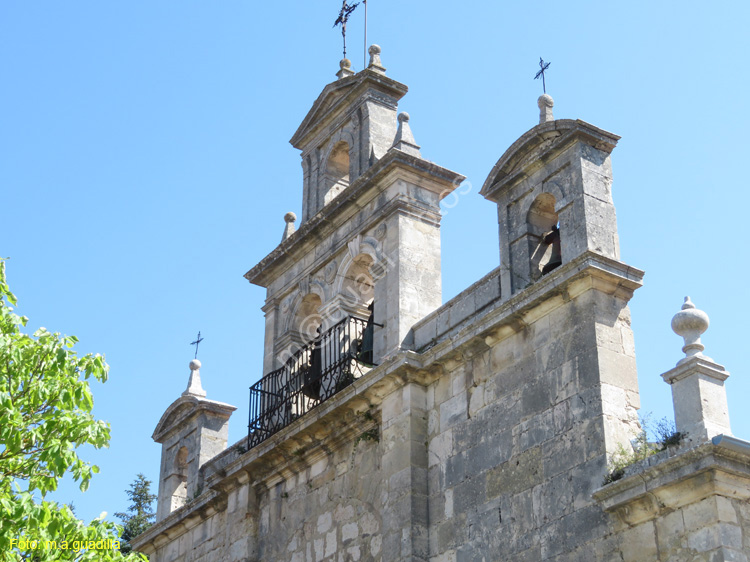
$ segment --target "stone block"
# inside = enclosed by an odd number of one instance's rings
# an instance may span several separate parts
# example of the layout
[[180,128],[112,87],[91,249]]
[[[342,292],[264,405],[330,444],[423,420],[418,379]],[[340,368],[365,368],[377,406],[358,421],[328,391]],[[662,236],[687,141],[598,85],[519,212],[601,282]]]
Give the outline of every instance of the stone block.
[[542,451],[539,446],[525,451],[506,462],[487,472],[487,498],[494,498],[502,494],[514,494],[530,488],[540,483],[543,477]]
[[484,472],[471,478],[457,485],[453,491],[453,514],[462,514],[474,509],[483,504],[486,498],[486,478]]
[[465,391],[455,396],[440,405],[440,427],[441,431],[445,431],[450,428],[466,420],[468,413],[467,395]]
[[698,552],[708,552],[723,547],[727,547],[734,550],[743,550],[742,529],[738,526],[726,523],[718,523],[714,525],[697,529],[688,533],[688,547]]

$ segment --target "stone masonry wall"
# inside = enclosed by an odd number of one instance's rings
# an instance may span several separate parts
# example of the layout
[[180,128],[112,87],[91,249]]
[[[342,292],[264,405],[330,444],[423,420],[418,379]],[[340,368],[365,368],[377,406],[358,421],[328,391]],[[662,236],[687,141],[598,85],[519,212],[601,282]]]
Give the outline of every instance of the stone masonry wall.
[[601,486],[606,471],[607,433],[614,434],[629,420],[609,420],[614,411],[607,401],[615,400],[628,417],[636,413],[625,397],[628,393],[637,398],[637,389],[628,375],[604,384],[599,379],[601,361],[609,359],[595,343],[614,333],[625,365],[632,351],[627,307],[616,312],[592,291],[543,317],[515,335],[457,365],[428,389],[429,425],[430,551],[437,561],[524,560],[577,560],[575,552],[592,548],[605,549],[610,517],[591,499],[592,492]]
[[[546,561],[552,562],[669,560],[690,562],[747,561],[750,487],[742,484],[743,458],[717,454],[708,443],[696,452],[665,453],[645,469],[653,472],[654,491],[643,487],[644,471],[602,489],[608,454],[635,435],[638,394],[629,311],[616,283],[603,283],[601,273],[579,276],[574,263],[562,267],[537,299],[532,292],[487,307],[464,329],[462,320],[421,354],[410,352],[379,367],[257,449],[246,453],[236,445],[207,464],[206,489],[194,503],[157,524],[144,540],[155,546],[151,562],[220,562],[287,561],[300,562],[421,561],[425,562]],[[621,508],[620,489],[631,490],[626,509]],[[727,475],[697,486],[713,473]],[[351,406],[354,418],[348,423],[343,412]],[[640,514],[651,500],[653,513]],[[667,505],[669,498],[679,498],[674,506]]]
[[363,438],[323,458],[297,477],[279,483],[262,495],[260,502],[259,534],[262,538],[258,551],[258,560],[288,560],[292,562],[335,561],[352,562],[379,560],[381,552],[382,500],[380,493],[380,459],[378,443],[370,438]]

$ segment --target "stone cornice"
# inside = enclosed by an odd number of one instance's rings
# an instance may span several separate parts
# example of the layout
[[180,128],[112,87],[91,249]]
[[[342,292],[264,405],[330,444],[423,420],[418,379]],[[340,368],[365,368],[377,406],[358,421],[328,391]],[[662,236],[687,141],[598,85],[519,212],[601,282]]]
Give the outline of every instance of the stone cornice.
[[409,91],[407,86],[381,73],[369,69],[365,69],[355,75],[335,81],[327,85],[316,100],[289,142],[296,148],[303,150],[309,139],[315,136],[316,132],[323,128],[328,128],[336,119],[339,114],[352,106],[354,101],[369,90],[380,92],[393,100],[394,106]]
[[203,412],[207,412],[222,418],[228,419],[237,408],[228,404],[190,395],[185,395],[174,401],[166,410],[160,419],[152,435],[152,439],[158,443],[162,443],[167,440],[173,431],[185,424],[187,420]]
[[262,443],[247,452],[245,438],[239,441],[201,467],[206,491],[192,503],[176,511],[132,541],[137,550],[146,553],[184,533],[216,512],[217,506],[226,504],[226,493],[246,483],[263,488],[303,470],[337,447],[349,442],[368,428],[375,427],[376,421],[365,414],[378,406],[387,395],[408,383],[429,385],[464,359],[523,329],[527,325],[588,290],[597,290],[629,299],[641,283],[643,272],[626,264],[594,253],[590,251],[560,268],[528,288],[477,313],[471,320],[454,326],[421,353],[403,350],[387,359],[347,387]]
[[[594,289],[629,300],[636,289],[642,286],[643,271],[616,260],[589,251],[553,271],[528,287],[509,298],[503,295],[468,319],[446,327],[429,345],[421,346],[417,351],[423,353],[440,353],[442,348],[455,348],[465,340],[479,336],[489,345],[495,344],[586,291]],[[440,315],[441,311],[452,306],[455,301],[462,298],[473,288],[479,287],[484,280],[497,275],[497,269],[465,291],[433,312],[415,325],[414,330]]]
[[694,356],[687,360],[678,364],[677,366],[661,375],[664,381],[670,385],[691,375],[697,374],[723,382],[730,376],[724,367],[703,356]]
[[540,124],[529,130],[510,146],[493,167],[479,194],[490,200],[496,201],[499,192],[508,189],[530,175],[539,167],[562,152],[577,141],[582,141],[608,153],[614,149],[620,137],[580,120],[561,119]]
[[624,478],[605,486],[594,492],[593,497],[606,511],[616,514],[624,525],[634,525],[654,519],[661,515],[713,495],[718,495],[746,500],[750,499],[750,444],[730,437],[719,436],[711,441],[687,450],[665,451],[629,467]]
[[[441,194],[447,195],[463,181],[464,176],[430,162],[391,148],[388,153],[369,169],[319,212],[307,221],[293,234],[244,275],[249,282],[260,286],[266,287],[289,267],[304,256],[309,250],[309,241],[320,241],[340,227],[352,216],[384,190],[401,178]],[[383,215],[379,213],[377,218],[382,219]]]

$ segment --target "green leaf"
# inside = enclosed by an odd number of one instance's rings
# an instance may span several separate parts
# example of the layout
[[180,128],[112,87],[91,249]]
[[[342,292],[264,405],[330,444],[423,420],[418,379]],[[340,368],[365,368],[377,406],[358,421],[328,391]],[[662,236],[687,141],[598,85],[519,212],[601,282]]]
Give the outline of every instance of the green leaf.
[[[44,496],[57,488],[58,480],[68,472],[79,481],[81,490],[86,491],[93,475],[99,472],[99,468],[85,462],[78,456],[77,447],[87,444],[99,448],[108,446],[110,436],[109,425],[92,417],[93,396],[85,373],[91,373],[98,381],[105,381],[108,368],[101,355],[78,356],[74,348],[79,339],[40,328],[30,335],[21,332],[29,319],[11,312],[17,301],[7,284],[4,260],[0,259],[0,367],[1,371],[0,382],[0,562],[18,562],[19,558],[10,548],[10,539],[22,537],[49,540],[65,539],[82,541],[117,540],[122,532],[118,526],[106,520],[86,524],[78,519],[68,507],[44,500]],[[38,551],[34,553],[33,560],[120,561],[146,560],[141,554],[124,554],[117,550],[95,551]]]

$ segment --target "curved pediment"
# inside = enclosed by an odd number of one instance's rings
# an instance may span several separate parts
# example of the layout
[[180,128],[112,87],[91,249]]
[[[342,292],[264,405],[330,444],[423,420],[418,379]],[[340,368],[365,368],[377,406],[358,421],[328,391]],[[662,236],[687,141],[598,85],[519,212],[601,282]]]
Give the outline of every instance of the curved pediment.
[[202,411],[208,412],[216,416],[221,417],[229,418],[235,407],[225,403],[209,400],[190,395],[178,397],[166,410],[159,421],[152,435],[153,440],[161,443],[174,430],[178,428],[196,414]]
[[540,124],[526,132],[505,151],[492,169],[480,192],[485,198],[493,200],[500,189],[509,184],[514,184],[528,175],[538,166],[542,165],[578,139],[608,153],[612,151],[620,137],[580,120],[561,119]]
[[408,90],[407,86],[376,71],[370,69],[366,69],[354,75],[342,78],[326,86],[315,101],[290,141],[293,146],[304,151],[309,137],[322,127],[331,125],[334,120],[335,116],[356,105],[360,97],[369,89],[373,90],[381,95],[385,94],[385,99],[392,99],[394,104],[404,96]]

